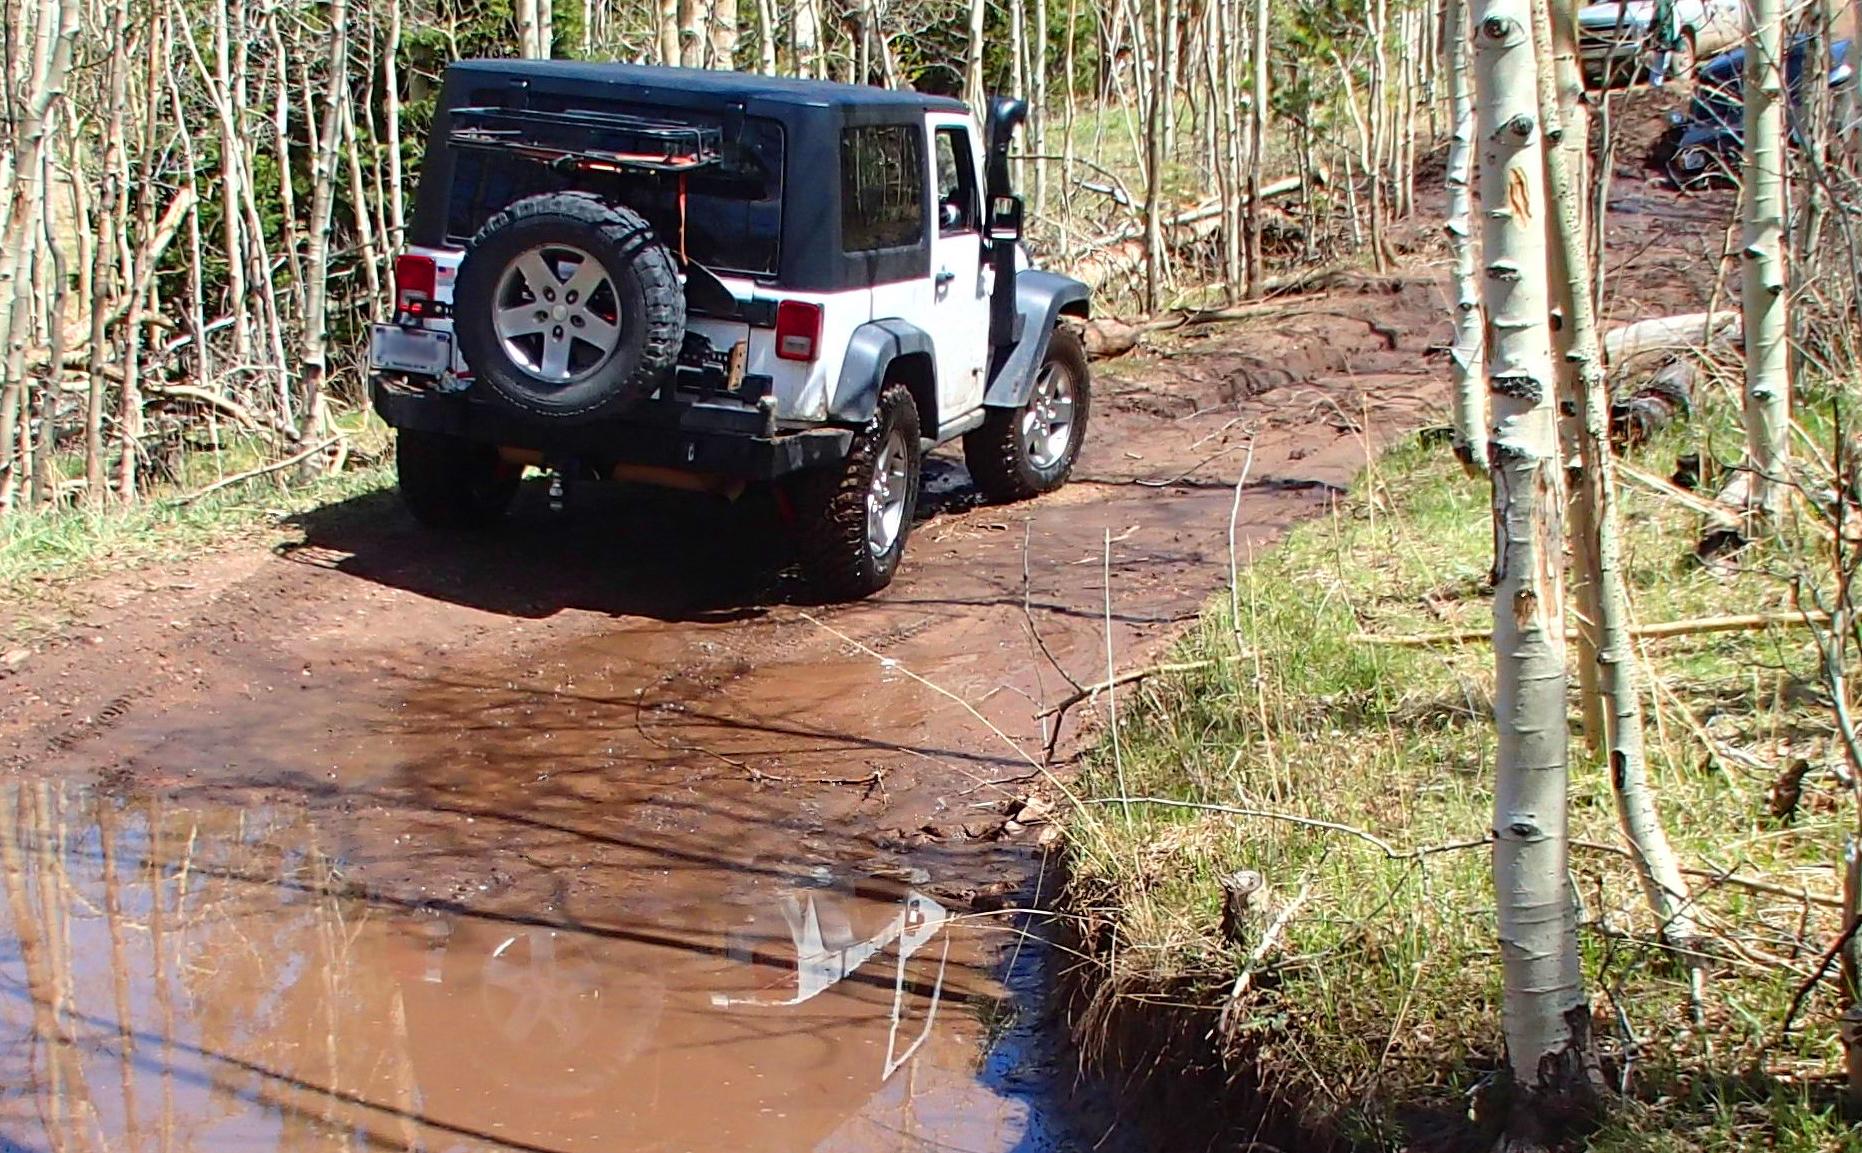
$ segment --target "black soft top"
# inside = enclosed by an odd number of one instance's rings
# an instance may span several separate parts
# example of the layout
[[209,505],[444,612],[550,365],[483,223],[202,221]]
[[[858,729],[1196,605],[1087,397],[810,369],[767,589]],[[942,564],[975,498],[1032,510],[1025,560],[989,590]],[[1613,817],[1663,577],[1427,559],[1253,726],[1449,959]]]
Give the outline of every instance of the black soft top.
[[[681,112],[718,125],[728,137],[730,123],[748,117],[771,121],[781,127],[784,170],[777,283],[795,290],[831,291],[929,276],[929,241],[906,247],[848,253],[843,242],[841,144],[844,130],[877,126],[922,125],[927,112],[968,114],[968,106],[952,98],[905,91],[746,73],[611,63],[525,60],[465,60],[447,69],[432,126],[408,238],[414,245],[437,246],[446,243],[449,202],[459,149],[448,144],[455,117],[492,108],[520,116],[526,109],[549,113],[571,110],[666,113],[664,119],[677,123]],[[928,195],[921,206],[927,234],[931,209]]]
[[666,103],[675,93],[725,103],[743,103],[751,112],[757,104],[831,108],[861,108],[924,111],[967,112],[966,104],[949,97],[868,86],[740,72],[617,63],[552,60],[471,59],[454,62],[448,71],[470,75],[470,81],[503,80],[512,81],[535,80],[553,84],[600,86],[613,98]]

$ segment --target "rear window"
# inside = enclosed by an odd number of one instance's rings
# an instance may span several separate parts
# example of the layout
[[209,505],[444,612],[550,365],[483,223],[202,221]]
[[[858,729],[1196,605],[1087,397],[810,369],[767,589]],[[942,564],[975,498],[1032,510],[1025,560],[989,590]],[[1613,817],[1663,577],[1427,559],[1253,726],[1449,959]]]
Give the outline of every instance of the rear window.
[[841,215],[843,251],[853,253],[921,245],[925,240],[925,164],[922,128],[886,125],[843,129],[841,140]]
[[[453,149],[453,177],[448,207],[447,240],[463,245],[488,219],[517,199],[548,192],[582,190],[628,205],[645,216],[662,237],[675,244],[683,214],[686,256],[716,271],[762,277],[776,275],[780,251],[785,139],[779,122],[753,117],[743,119],[738,138],[724,142],[721,163],[686,174],[682,215],[679,176],[641,173],[560,173],[544,165],[475,149]],[[720,121],[700,113],[590,99],[568,102],[537,93],[528,104],[539,111],[585,110],[620,113],[717,127]]]

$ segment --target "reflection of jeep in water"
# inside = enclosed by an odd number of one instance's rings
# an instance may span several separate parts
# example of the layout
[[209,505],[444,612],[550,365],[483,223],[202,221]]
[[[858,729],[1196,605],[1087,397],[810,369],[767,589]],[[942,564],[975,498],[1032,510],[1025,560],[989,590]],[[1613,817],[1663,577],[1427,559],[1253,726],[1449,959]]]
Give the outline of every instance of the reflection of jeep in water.
[[373,330],[374,405],[398,432],[399,485],[415,516],[432,525],[470,528],[498,518],[528,465],[568,478],[610,478],[736,495],[751,483],[774,482],[778,508],[794,517],[803,569],[822,596],[858,598],[888,585],[912,524],[924,452],[961,437],[972,477],[991,499],[1023,499],[1065,482],[1085,434],[1090,384],[1083,349],[1059,318],[1086,315],[1087,289],[1077,281],[1028,268],[1020,242],[1022,205],[1009,188],[1007,149],[1024,107],[997,99],[981,132],[962,103],[923,94],[729,73],[568,62],[469,61],[452,66],[443,87],[405,252],[397,259],[395,321]]

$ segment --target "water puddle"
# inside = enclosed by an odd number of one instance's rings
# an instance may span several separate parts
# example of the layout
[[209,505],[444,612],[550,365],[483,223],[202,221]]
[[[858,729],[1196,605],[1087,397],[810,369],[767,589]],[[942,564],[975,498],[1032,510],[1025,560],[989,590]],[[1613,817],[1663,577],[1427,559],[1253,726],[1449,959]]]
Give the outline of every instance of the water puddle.
[[[1035,1150],[1059,1148],[1001,1046],[983,1058],[997,1002],[989,942],[930,893],[921,874],[874,876],[823,864],[748,869],[691,858],[604,879],[597,893],[550,901],[531,883],[462,900],[412,886],[428,851],[455,858],[459,844],[426,845],[415,821],[386,848],[352,852],[330,829],[330,813],[287,806],[116,796],[51,782],[0,783],[0,1150],[111,1150],[731,1150],[736,1151]],[[486,829],[474,851],[497,852],[501,834]],[[544,878],[575,870],[550,864]]]

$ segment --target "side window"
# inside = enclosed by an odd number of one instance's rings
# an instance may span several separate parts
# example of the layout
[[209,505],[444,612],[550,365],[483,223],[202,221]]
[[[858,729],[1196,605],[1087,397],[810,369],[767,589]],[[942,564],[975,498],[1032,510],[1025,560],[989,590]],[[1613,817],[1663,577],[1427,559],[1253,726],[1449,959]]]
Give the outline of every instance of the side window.
[[938,191],[937,210],[941,234],[976,232],[980,223],[974,159],[967,129],[952,126],[938,128],[935,139]]
[[872,126],[843,129],[841,140],[841,214],[843,250],[850,253],[920,245],[924,239],[924,191],[926,169],[922,129],[914,126]]

